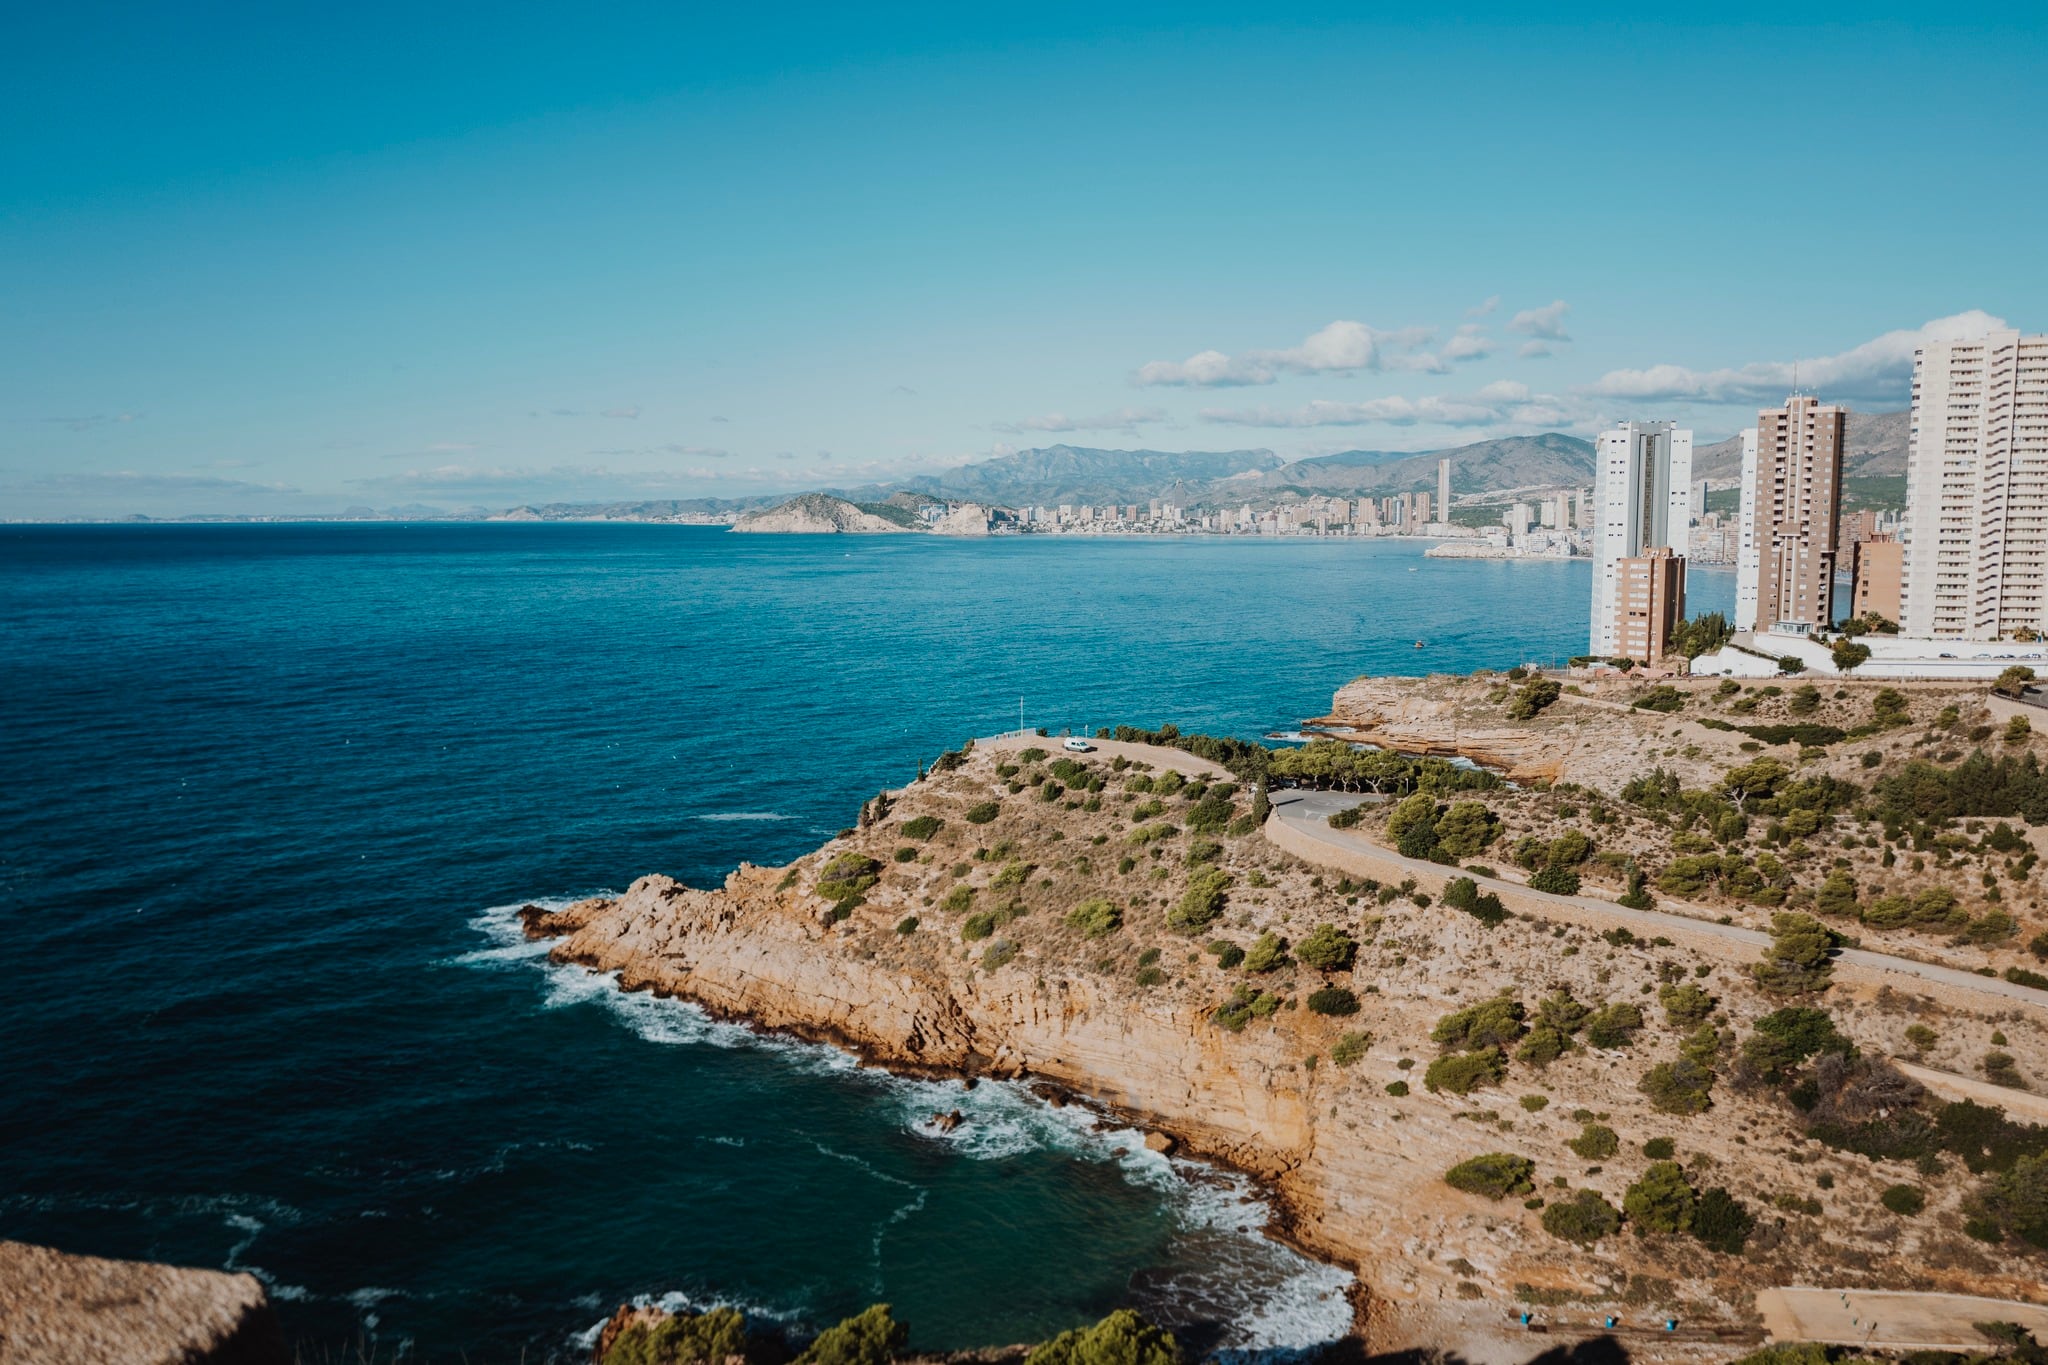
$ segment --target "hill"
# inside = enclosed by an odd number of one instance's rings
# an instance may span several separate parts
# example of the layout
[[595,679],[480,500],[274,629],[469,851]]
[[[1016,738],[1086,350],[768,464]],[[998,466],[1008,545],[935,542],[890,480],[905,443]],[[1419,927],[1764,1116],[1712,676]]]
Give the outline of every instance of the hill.
[[1486,492],[1543,485],[1572,486],[1590,482],[1594,469],[1592,442],[1556,432],[1484,441],[1450,449],[1422,452],[1351,451],[1294,462],[1261,476],[1256,485],[1267,492],[1289,489],[1315,493],[1393,493],[1436,489],[1439,459],[1450,458],[1454,492]]
[[[1897,477],[1905,475],[1910,417],[1907,411],[1879,413],[1849,413],[1846,426],[1844,458],[1844,477]],[[1695,449],[1693,465],[1694,478],[1732,482],[1740,478],[1740,436]]]
[[1215,485],[1277,468],[1282,462],[1271,451],[1179,452],[1103,450],[1062,445],[1016,452],[906,481],[900,486],[935,497],[999,505],[1125,503],[1158,497],[1190,499]]
[[734,532],[818,534],[881,534],[915,532],[924,529],[915,514],[898,503],[872,503],[860,505],[824,494],[810,492],[771,508],[742,516],[731,526]]

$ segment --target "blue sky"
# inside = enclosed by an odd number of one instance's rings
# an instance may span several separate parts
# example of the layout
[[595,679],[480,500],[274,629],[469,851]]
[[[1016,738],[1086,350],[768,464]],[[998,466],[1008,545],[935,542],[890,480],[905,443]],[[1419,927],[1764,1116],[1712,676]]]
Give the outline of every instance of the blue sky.
[[1903,407],[1903,369],[1920,329],[2048,328],[2048,181],[2048,47],[2039,10],[2002,6],[1987,20],[1904,10],[1718,6],[1715,24],[1646,22],[1636,8],[1436,9],[1018,8],[505,7],[272,7],[197,5],[26,10],[9,17],[0,146],[0,516],[162,514],[730,495],[877,480],[1053,442],[1161,449],[1411,449],[1628,417],[1682,417],[1708,439],[1728,434],[1785,385],[1785,366],[1859,409]]

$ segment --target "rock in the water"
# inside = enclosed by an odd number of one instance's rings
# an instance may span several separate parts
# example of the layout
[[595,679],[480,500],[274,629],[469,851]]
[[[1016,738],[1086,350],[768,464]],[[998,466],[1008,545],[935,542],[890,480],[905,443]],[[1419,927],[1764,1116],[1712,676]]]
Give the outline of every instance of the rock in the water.
[[81,1365],[85,1362],[122,1362],[126,1365],[284,1365],[289,1360],[281,1332],[261,1284],[251,1275],[77,1256],[19,1242],[0,1242],[0,1358],[8,1365]]
[[1144,1140],[1144,1145],[1148,1150],[1164,1154],[1170,1153],[1175,1150],[1177,1144],[1175,1139],[1168,1135],[1160,1132],[1148,1132]]
[[940,1133],[952,1133],[966,1122],[966,1117],[958,1108],[946,1113],[936,1113],[931,1116],[931,1123]]

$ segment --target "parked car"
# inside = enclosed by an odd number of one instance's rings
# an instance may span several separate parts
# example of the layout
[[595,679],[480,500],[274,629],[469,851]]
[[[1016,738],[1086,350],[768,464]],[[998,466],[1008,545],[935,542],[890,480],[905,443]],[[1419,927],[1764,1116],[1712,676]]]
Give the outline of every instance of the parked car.
[[1093,752],[1096,747],[1085,739],[1077,737],[1071,737],[1064,740],[1063,747],[1066,751],[1080,753]]

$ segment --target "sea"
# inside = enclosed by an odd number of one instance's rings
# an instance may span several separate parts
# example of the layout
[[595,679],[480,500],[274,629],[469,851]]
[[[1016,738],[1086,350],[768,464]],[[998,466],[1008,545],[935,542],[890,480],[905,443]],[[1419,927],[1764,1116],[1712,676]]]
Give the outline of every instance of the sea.
[[[1252,737],[1293,730],[1349,678],[1557,661],[1583,649],[1591,581],[1586,562],[1424,560],[1420,542],[1323,539],[749,536],[712,528],[613,524],[308,524],[0,527],[0,905],[8,943],[0,1006],[0,1235],[77,1252],[245,1270],[265,1283],[305,1360],[585,1360],[594,1328],[622,1301],[733,1305],[800,1334],[885,1300],[922,1349],[1028,1342],[1129,1304],[1231,1359],[1285,1359],[1347,1329],[1346,1276],[1268,1239],[1260,1191],[1234,1175],[1146,1151],[1138,1135],[1013,1087],[891,1078],[829,1048],[761,1036],[548,960],[516,932],[516,908],[612,891],[651,871],[714,886],[740,861],[778,865],[853,823],[861,802],[967,738],[1026,725],[1078,730],[1125,723]],[[1694,609],[1726,608],[1733,576],[1695,571]],[[970,1122],[943,1135],[928,1120],[957,1106]]]

